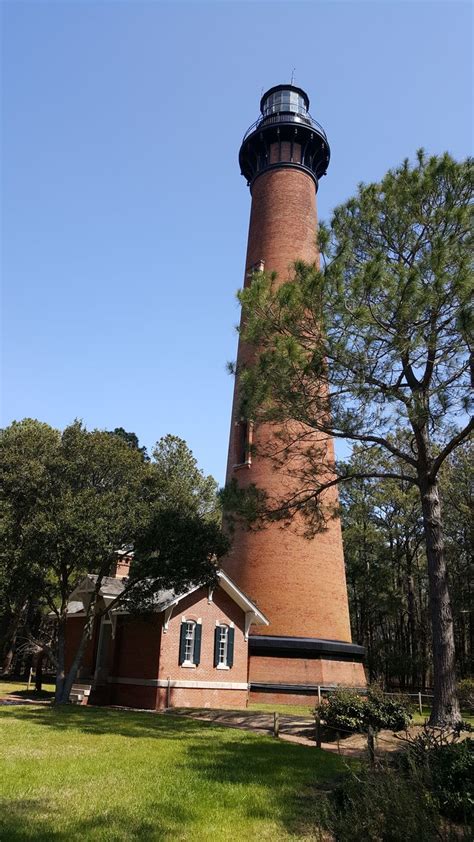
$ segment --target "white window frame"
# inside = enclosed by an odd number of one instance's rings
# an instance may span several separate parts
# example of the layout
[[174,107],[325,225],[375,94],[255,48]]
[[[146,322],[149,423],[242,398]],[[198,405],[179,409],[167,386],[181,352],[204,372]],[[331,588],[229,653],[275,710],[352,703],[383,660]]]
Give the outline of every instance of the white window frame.
[[[216,624],[220,631],[218,650],[218,662],[216,668],[222,670],[229,670],[228,660],[229,626],[227,623],[218,623]],[[225,638],[222,640],[222,633],[225,629]],[[221,650],[222,652],[222,661],[221,658]]]
[[[186,667],[195,667],[196,665],[194,661],[194,654],[195,638],[197,622],[191,619],[189,620],[183,620],[183,621],[187,628],[186,629],[185,657],[181,666]],[[190,636],[188,636],[188,630],[192,625],[192,632]],[[186,657],[189,648],[190,652],[190,658]]]

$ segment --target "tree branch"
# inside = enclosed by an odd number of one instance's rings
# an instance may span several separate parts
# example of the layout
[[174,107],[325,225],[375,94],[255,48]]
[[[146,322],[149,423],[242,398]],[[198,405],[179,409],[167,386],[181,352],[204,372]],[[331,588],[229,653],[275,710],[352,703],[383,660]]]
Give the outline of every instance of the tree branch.
[[471,417],[469,423],[450,441],[436,458],[433,463],[429,473],[429,478],[434,481],[440,467],[449,454],[456,448],[458,444],[464,440],[474,428],[474,417]]

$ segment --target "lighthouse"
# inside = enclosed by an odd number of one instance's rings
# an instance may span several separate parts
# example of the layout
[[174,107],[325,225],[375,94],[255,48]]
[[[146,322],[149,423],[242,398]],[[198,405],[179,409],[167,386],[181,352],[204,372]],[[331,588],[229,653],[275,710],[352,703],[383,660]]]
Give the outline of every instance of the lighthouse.
[[[364,649],[352,642],[350,624],[340,519],[333,516],[327,518],[325,526],[311,538],[306,537],[297,519],[290,523],[272,522],[257,530],[249,529],[245,523],[236,523],[231,549],[223,564],[224,569],[255,602],[270,621],[270,626],[250,628],[249,647],[249,678],[251,697],[256,700],[285,702],[306,701],[316,695],[320,686],[363,686],[365,682],[363,663]],[[308,94],[292,84],[272,87],[261,97],[259,117],[244,135],[239,154],[240,169],[250,189],[251,205],[244,283],[250,283],[256,271],[277,272],[277,284],[291,280],[295,260],[318,265],[319,257],[316,241],[317,217],[316,197],[320,179],[326,174],[330,159],[330,149],[324,129],[310,115]],[[272,459],[271,446],[279,432],[270,423],[256,424],[241,415],[238,370],[252,362],[252,350],[240,338],[237,357],[237,372],[232,413],[226,483],[236,482],[241,489],[254,484],[275,499],[281,499],[297,489],[294,473],[285,461]],[[334,460],[333,441],[329,437],[322,442],[324,471]],[[333,510],[337,501],[337,492],[334,487],[327,494],[325,502]]]

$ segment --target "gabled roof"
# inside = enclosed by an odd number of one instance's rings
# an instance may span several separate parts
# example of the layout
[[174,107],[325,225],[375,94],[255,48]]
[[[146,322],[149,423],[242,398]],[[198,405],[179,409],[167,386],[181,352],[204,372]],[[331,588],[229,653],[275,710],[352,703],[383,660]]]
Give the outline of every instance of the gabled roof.
[[[218,585],[241,609],[244,613],[253,615],[252,624],[269,625],[269,621],[253,602],[223,570],[217,570]],[[91,597],[97,580],[97,576],[89,573],[75,588],[70,597],[67,610],[67,614],[77,614],[85,610],[85,606]],[[154,610],[159,613],[177,604],[185,598],[200,589],[202,585],[197,586],[177,594],[173,589],[157,591],[154,597]],[[127,580],[111,577],[104,577],[99,592],[106,604],[111,603],[124,589]],[[124,612],[124,606],[120,606],[116,609],[120,613]]]

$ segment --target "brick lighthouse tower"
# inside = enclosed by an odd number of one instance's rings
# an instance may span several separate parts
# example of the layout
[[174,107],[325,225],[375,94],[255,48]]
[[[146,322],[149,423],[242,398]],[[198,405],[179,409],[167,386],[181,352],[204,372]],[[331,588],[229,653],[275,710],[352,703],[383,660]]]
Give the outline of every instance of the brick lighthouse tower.
[[[236,527],[232,548],[222,567],[258,605],[270,621],[270,627],[250,629],[249,675],[252,697],[264,701],[277,700],[289,702],[316,696],[318,685],[364,685],[363,648],[352,643],[351,636],[340,521],[332,517],[325,528],[311,539],[305,538],[297,524],[272,523],[260,530],[250,531],[243,524]],[[319,179],[326,173],[331,153],[324,130],[309,114],[309,98],[303,90],[292,85],[278,85],[267,91],[260,100],[261,115],[244,136],[239,155],[241,171],[250,187],[252,200],[245,271],[245,284],[255,271],[277,272],[279,283],[287,282],[296,259],[312,263],[319,261],[316,243],[316,195]],[[265,455],[265,449],[275,432],[269,424],[255,425],[240,416],[237,378],[235,387],[226,482],[235,480],[241,488],[254,484],[277,499],[297,488],[289,470]],[[240,340],[236,368],[251,360],[249,347]],[[333,443],[329,438],[325,444],[328,460],[333,461]],[[335,490],[326,499],[329,504],[337,499]]]

